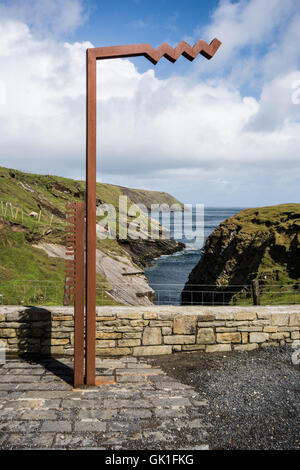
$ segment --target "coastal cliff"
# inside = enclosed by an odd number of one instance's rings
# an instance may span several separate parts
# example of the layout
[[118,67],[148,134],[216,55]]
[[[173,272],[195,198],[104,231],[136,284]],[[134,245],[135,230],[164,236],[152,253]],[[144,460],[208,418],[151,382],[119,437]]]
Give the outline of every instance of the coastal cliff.
[[287,293],[286,297],[299,293],[300,269],[300,204],[284,204],[280,205],[245,210],[221,223],[207,239],[201,259],[191,273],[182,293],[182,304],[194,304],[201,303],[206,304],[251,303],[251,296],[250,289],[242,286],[249,285],[252,280],[258,280],[264,297],[271,303],[271,286],[275,286],[279,297],[284,295],[280,293],[280,289]]
[[[65,273],[65,208],[67,202],[85,200],[85,182],[49,175],[37,175],[0,167],[0,301],[5,304],[26,303],[53,305],[62,305]],[[150,287],[143,272],[143,268],[150,265],[153,259],[164,254],[168,254],[181,250],[183,245],[171,239],[148,240],[138,239],[118,240],[118,234],[116,239],[100,237],[107,229],[101,225],[101,216],[97,216],[97,304],[102,305],[118,304],[135,305],[152,305],[154,298],[154,292]],[[97,182],[96,195],[97,205],[104,203],[113,205],[119,221],[119,196],[127,196],[128,207],[135,203],[143,203],[148,209],[153,204],[161,203],[174,204],[179,202],[170,195],[154,191],[135,190]],[[159,231],[163,233],[163,228],[155,221],[151,222],[147,214],[144,213],[140,216],[148,222],[158,224]],[[131,217],[128,232],[135,229],[134,221]]]

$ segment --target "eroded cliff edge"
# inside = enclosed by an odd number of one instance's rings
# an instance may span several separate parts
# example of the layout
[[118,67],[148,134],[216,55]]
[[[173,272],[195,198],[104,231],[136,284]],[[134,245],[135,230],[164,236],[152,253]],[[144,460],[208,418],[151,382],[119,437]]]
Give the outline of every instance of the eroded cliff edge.
[[[85,182],[49,175],[37,175],[0,167],[0,301],[5,304],[61,305],[64,297],[65,263],[65,210],[67,202],[85,200]],[[168,254],[181,250],[184,246],[174,240],[136,240],[129,238],[125,243],[117,237],[104,239],[100,235],[109,230],[101,224],[101,215],[97,214],[97,305],[121,304],[132,305],[152,305],[154,298],[154,292],[150,287],[142,269],[149,265],[153,259],[163,254]],[[98,208],[103,203],[114,206],[117,219],[117,226],[120,227],[119,216],[123,209],[119,207],[120,198],[126,196],[129,208],[135,203],[142,203],[148,208],[153,204],[181,204],[169,194],[159,192],[129,189],[103,183],[97,183],[96,198]],[[135,229],[135,216],[129,218],[128,234]],[[150,221],[146,212],[142,216],[147,226]]]
[[275,285],[277,289],[289,289],[292,295],[299,288],[300,276],[300,204],[284,204],[280,205],[245,210],[222,222],[206,240],[201,259],[191,273],[182,294],[182,304],[207,304],[238,303],[242,299],[247,303],[251,303],[249,290],[243,287],[255,279],[259,280],[261,288],[267,292],[267,288]]

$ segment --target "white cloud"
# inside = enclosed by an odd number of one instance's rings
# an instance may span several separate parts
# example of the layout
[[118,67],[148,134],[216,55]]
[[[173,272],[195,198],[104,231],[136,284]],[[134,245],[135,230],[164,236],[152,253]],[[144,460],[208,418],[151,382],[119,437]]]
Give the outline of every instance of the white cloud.
[[[131,61],[120,59],[98,62],[98,141],[99,175],[119,184],[168,190],[180,196],[187,202],[194,201],[231,204],[234,199],[240,204],[262,198],[270,202],[284,202],[283,197],[292,200],[292,193],[299,183],[300,107],[292,103],[292,84],[300,78],[300,72],[296,69],[294,51],[289,51],[290,68],[283,69],[272,74],[265,76],[260,97],[243,96],[237,84],[239,74],[247,80],[259,62],[252,54],[249,60],[238,58],[237,62],[244,70],[222,77],[216,68],[214,78],[198,79],[194,75],[159,80],[152,69],[140,74]],[[85,49],[92,46],[89,42],[65,43],[50,37],[37,39],[33,29],[23,22],[11,19],[5,20],[0,18],[0,59],[1,81],[6,90],[6,102],[0,106],[0,145],[1,165],[39,172],[53,173],[73,177],[84,177],[85,159]],[[258,0],[232,4],[224,1],[212,20],[224,33],[231,28],[230,44],[223,46],[211,62],[199,57],[202,65],[212,67],[217,56],[222,63],[235,49],[235,40],[244,28],[244,35],[240,47],[265,40],[279,24],[279,19],[282,9],[280,2],[270,0],[274,10],[258,10]],[[263,13],[266,17],[266,32],[261,22],[255,24],[255,17]],[[277,54],[276,48],[267,51],[268,62]],[[295,29],[290,21],[287,30],[294,37]],[[272,190],[278,199],[273,201]]]
[[92,45],[88,43],[76,44],[60,43],[49,40],[38,41],[31,35],[27,26],[21,23],[10,21],[0,23],[0,58],[1,80],[5,83],[6,91],[6,105],[0,107],[1,137],[0,151],[3,164],[17,167],[21,164],[22,168],[45,168],[49,167],[49,171],[58,171],[63,170],[70,165],[70,159],[72,155],[78,158],[79,152],[83,152],[84,118],[84,63],[85,49]]
[[195,63],[195,68],[203,73],[223,79],[226,75],[235,87],[262,87],[266,80],[272,80],[275,75],[294,70],[300,58],[300,50],[295,45],[300,41],[300,7],[298,2],[291,0],[242,0],[233,3],[233,0],[221,0],[218,8],[213,12],[210,23],[206,27],[196,29],[194,33],[194,40],[203,37],[209,41],[217,36],[222,42],[221,48],[212,61],[203,64]]
[[261,44],[263,41],[267,42],[272,40],[274,29],[284,22],[287,17],[297,9],[297,6],[293,0],[267,0],[243,0],[233,3],[229,0],[222,0],[218,8],[213,13],[211,22],[204,30],[205,37],[218,37],[222,42],[222,54],[219,53],[218,62],[223,63],[229,60],[233,61],[236,55],[242,48]]
[[30,25],[36,33],[44,35],[48,33],[53,33],[58,34],[72,31],[82,24],[87,17],[83,7],[82,0],[5,0],[0,5],[0,17],[2,20],[13,19]]
[[264,78],[268,80],[273,78],[276,75],[281,75],[282,73],[286,73],[293,70],[298,66],[299,69],[300,55],[300,51],[297,45],[300,41],[300,30],[299,26],[300,22],[300,4],[297,5],[297,11],[293,11],[289,21],[285,28],[281,30],[277,37],[275,39],[267,54],[264,56],[261,64]]
[[279,134],[284,132],[286,136],[292,134],[292,129],[295,125],[298,130],[298,126],[297,122],[300,117],[300,107],[294,104],[292,99],[293,91],[293,84],[298,82],[296,81],[300,79],[300,71],[294,71],[276,77],[265,85],[262,91],[259,107],[257,112],[249,121],[246,126],[246,129],[264,133],[266,132]]

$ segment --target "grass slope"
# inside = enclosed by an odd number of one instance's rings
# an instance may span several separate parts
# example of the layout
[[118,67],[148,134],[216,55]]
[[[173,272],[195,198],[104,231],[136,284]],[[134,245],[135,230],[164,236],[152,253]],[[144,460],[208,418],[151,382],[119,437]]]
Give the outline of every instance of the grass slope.
[[[259,248],[265,241],[266,245],[255,277],[260,281],[261,289],[261,302],[263,305],[300,303],[300,215],[300,204],[280,204],[282,205],[271,206],[255,209],[246,210],[232,218],[234,223],[241,227],[240,234],[252,239],[254,244]],[[238,304],[243,304],[245,300],[245,295],[239,295],[233,297],[232,302]]]
[[[61,305],[63,300],[65,269],[64,259],[56,258],[50,258],[44,251],[31,246],[40,241],[65,244],[65,207],[67,202],[84,200],[85,194],[85,182],[56,176],[31,174],[12,169],[0,167],[0,303],[11,304],[28,303],[50,305]],[[118,214],[118,197],[124,194],[128,196],[128,204],[132,204],[130,197],[123,192],[121,187],[101,183],[97,183],[97,203],[106,203],[114,205]],[[116,240],[107,239],[102,241],[97,240],[97,246],[111,257],[118,255],[129,256]],[[111,304],[115,303],[106,292],[110,287],[104,277],[97,273],[97,299],[102,304]],[[38,218],[29,217],[31,212],[37,212]],[[135,190],[130,190],[131,194],[135,195]],[[151,198],[148,193],[147,203]],[[139,192],[137,199],[142,198]],[[39,282],[28,282],[34,280]]]
[[[300,204],[282,204],[278,205],[244,210],[221,223],[207,239],[202,258],[189,276],[188,285],[200,284],[221,287],[209,288],[214,294],[204,293],[205,303],[213,302],[222,303],[225,297],[225,303],[240,304],[252,304],[251,289],[240,287],[250,284],[251,280],[259,280],[261,291],[261,304],[300,303]],[[186,286],[183,301],[189,300],[189,292],[192,288]],[[195,298],[202,299],[202,293],[196,294]],[[204,287],[195,290],[206,290]]]
[[179,201],[169,194],[164,192],[144,190],[138,189],[133,189],[124,187],[120,187],[116,186],[116,188],[120,188],[124,195],[128,196],[133,203],[138,204],[144,204],[149,210],[152,204],[166,204],[170,206],[170,207],[175,204],[182,208],[183,208],[183,204]]

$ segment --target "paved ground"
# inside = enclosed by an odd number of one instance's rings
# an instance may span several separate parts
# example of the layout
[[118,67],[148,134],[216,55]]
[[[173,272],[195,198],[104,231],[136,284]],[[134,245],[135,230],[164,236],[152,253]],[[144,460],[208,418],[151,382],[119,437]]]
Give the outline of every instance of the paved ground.
[[245,353],[233,352],[209,354],[201,353],[185,354],[139,359],[132,358],[97,360],[97,373],[103,385],[89,389],[74,390],[71,384],[73,371],[71,361],[46,360],[39,362],[24,360],[9,360],[0,370],[0,449],[42,448],[67,449],[89,448],[110,449],[200,449],[204,448],[217,449],[300,449],[300,366],[291,362],[291,348],[269,348]]
[[87,448],[112,449],[202,449],[206,442],[208,425],[204,426],[201,419],[202,409],[207,407],[207,402],[191,386],[183,384],[163,373],[161,369],[134,358],[112,360],[97,360],[97,375],[101,376],[102,386],[90,389],[74,390],[71,385],[73,372],[71,361],[50,359],[37,362],[28,360],[9,360],[0,369],[0,449],[45,448],[66,448],[70,449]]

